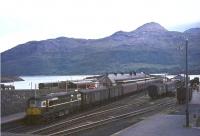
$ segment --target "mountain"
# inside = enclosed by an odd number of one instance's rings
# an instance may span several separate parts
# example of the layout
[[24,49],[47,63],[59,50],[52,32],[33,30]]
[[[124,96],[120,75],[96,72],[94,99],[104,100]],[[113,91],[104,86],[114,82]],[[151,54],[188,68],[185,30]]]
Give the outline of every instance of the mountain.
[[166,29],[162,26],[160,24],[153,22],[149,22],[151,23],[147,23],[141,26],[134,31],[143,32],[158,32],[167,31],[167,29]]
[[188,38],[189,68],[190,73],[200,73],[200,61],[197,59],[200,58],[200,28],[193,28],[181,33],[182,32],[169,31],[157,23],[153,22],[144,25],[131,32],[119,31],[107,37],[99,39],[79,39],[62,37],[40,41],[31,41],[24,44],[21,44],[13,48],[2,53],[1,56],[2,75],[51,75],[74,74],[100,74],[108,72],[131,71],[140,71],[157,73],[162,72],[177,73],[184,72],[185,57],[184,53],[185,39]]

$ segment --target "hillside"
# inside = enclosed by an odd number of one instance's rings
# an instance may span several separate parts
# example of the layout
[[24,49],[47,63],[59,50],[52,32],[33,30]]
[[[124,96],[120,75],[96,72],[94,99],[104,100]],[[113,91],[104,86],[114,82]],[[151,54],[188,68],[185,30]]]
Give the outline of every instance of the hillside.
[[24,44],[21,44],[13,48],[2,53],[1,56],[2,75],[51,75],[74,74],[99,74],[107,72],[128,71],[133,71],[131,70],[157,73],[162,72],[179,73],[184,71],[184,50],[178,50],[184,47],[185,43],[185,37],[187,37],[189,41],[189,69],[190,73],[200,73],[200,61],[197,59],[200,58],[200,28],[193,28],[181,33],[182,32],[169,31],[167,30],[159,24],[152,22],[144,25],[133,31],[129,32],[119,31],[107,37],[100,39],[79,39],[62,37],[40,41],[31,41]]

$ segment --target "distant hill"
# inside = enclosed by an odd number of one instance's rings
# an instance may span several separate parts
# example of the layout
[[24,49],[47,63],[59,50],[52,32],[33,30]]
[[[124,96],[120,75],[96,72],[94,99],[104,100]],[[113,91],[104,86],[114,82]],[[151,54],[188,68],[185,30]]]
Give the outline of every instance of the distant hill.
[[184,71],[184,61],[185,63],[184,52],[185,38],[188,38],[189,42],[189,69],[190,73],[200,73],[200,28],[193,28],[181,33],[182,32],[169,31],[157,23],[152,22],[143,25],[135,30],[130,32],[119,31],[107,37],[100,39],[79,39],[62,37],[40,41],[31,41],[24,44],[21,44],[13,48],[2,53],[1,56],[2,75],[51,75],[74,74],[99,74],[108,72],[131,71],[133,70],[138,71],[142,71],[150,73],[166,72],[175,73],[179,73]]
[[2,76],[1,79],[0,83],[7,83],[17,81],[24,81],[22,78],[14,76]]

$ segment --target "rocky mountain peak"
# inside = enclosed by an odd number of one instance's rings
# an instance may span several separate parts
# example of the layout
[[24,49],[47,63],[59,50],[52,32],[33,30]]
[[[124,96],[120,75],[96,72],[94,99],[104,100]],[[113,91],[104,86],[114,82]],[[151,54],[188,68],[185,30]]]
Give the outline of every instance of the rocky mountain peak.
[[151,23],[147,23],[141,26],[134,31],[139,32],[153,32],[151,31],[155,32],[166,31],[168,30],[166,29],[162,26],[160,24],[153,22],[149,22]]

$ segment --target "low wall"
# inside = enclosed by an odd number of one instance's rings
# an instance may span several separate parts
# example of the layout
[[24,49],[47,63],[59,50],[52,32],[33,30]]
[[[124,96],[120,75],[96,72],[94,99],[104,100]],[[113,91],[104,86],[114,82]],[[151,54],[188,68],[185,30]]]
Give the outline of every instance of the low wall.
[[27,105],[27,101],[29,98],[34,96],[36,91],[36,95],[44,95],[50,93],[65,91],[66,90],[49,90],[41,89],[39,90],[7,90],[2,90],[1,93],[1,116],[5,116],[21,112],[24,112]]

